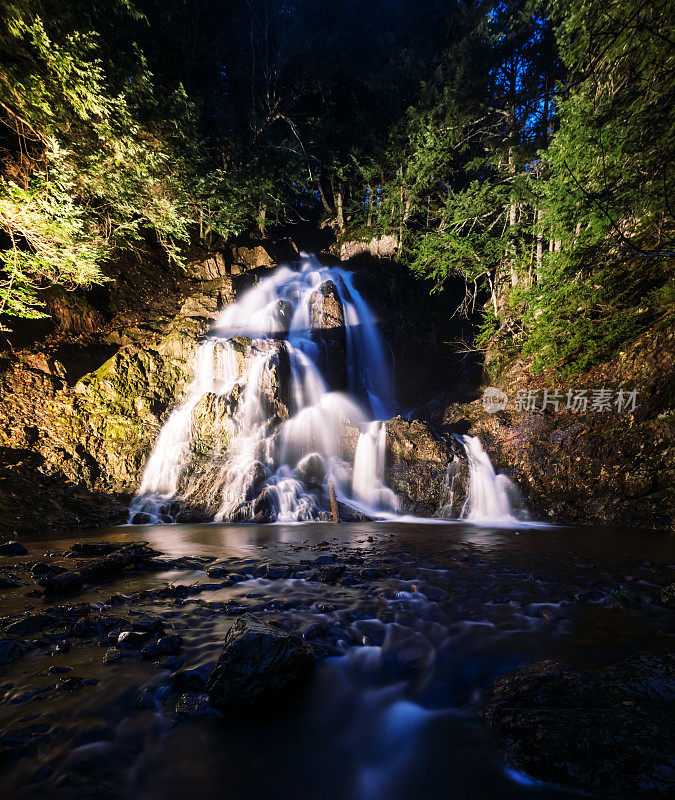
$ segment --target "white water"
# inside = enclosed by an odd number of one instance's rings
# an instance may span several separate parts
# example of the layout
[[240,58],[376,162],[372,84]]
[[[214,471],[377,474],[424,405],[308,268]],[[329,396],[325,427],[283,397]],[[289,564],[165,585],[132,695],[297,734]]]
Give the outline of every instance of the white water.
[[[373,314],[357,290],[351,274],[339,268],[326,268],[307,255],[297,271],[281,266],[222,312],[209,338],[198,349],[194,379],[186,400],[168,417],[149,459],[129,517],[155,522],[173,521],[180,506],[207,507],[215,520],[299,521],[324,518],[329,507],[327,482],[332,479],[339,500],[371,516],[394,511],[398,505],[396,495],[384,486],[384,452],[386,429],[372,417],[391,415],[394,405],[391,377]],[[326,281],[333,281],[343,310],[345,325],[346,392],[330,391],[319,368],[320,356],[316,323],[318,315],[311,295]],[[202,399],[213,394],[217,422],[220,411],[225,411],[224,449],[217,440],[205,464],[198,456],[198,432],[194,428],[194,414]],[[280,398],[269,388],[282,383],[286,371],[289,397]]]
[[[222,311],[210,335],[197,350],[194,380],[183,403],[170,414],[149,457],[138,493],[131,504],[130,522],[175,522],[182,508],[200,511],[216,521],[294,522],[329,518],[329,483],[334,484],[343,515],[356,512],[375,518],[391,518],[400,508],[399,498],[385,484],[386,420],[395,409],[390,370],[372,312],[356,288],[352,274],[338,267],[325,268],[314,257],[304,255],[298,270],[282,265]],[[470,494],[463,515],[470,521],[513,520],[502,476],[497,476],[478,440],[464,437],[470,472]],[[320,366],[327,363],[320,329],[324,307],[316,290],[328,280],[334,284],[344,318],[344,350],[339,349],[345,392],[330,391]],[[342,331],[340,327],[331,329],[333,335]]]
[[396,512],[400,505],[398,499],[392,490],[383,485],[382,479],[385,467],[386,435],[386,426],[383,422],[374,421],[360,434],[355,455],[352,482],[352,488],[353,496],[366,508],[385,508]]
[[511,481],[507,476],[496,473],[491,462],[478,437],[463,436],[461,440],[467,455],[469,466],[469,490],[462,514],[462,518],[472,522],[496,522],[502,524],[517,521],[513,514],[509,494],[512,489]]

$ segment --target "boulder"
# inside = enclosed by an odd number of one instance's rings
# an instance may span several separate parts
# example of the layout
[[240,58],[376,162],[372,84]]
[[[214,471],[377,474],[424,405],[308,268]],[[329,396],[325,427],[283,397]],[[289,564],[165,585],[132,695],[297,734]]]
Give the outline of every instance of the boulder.
[[271,268],[275,266],[274,260],[264,245],[260,244],[249,246],[240,246],[233,248],[233,256],[234,262],[231,268],[232,275],[240,274],[246,271],[259,268]]
[[227,275],[227,267],[225,258],[223,253],[217,252],[188,262],[186,266],[186,271],[189,277],[202,281],[211,281],[223,277]]
[[268,354],[267,360],[263,368],[260,383],[260,390],[265,410],[270,419],[277,422],[289,419],[290,391],[290,360],[284,342],[272,340],[258,340],[251,345],[253,352],[264,352]]
[[320,454],[316,453],[310,453],[301,460],[298,464],[296,470],[298,478],[309,488],[321,488],[325,476],[325,468],[324,461]]
[[497,679],[492,687],[485,714],[511,766],[537,779],[572,788],[580,792],[632,799],[674,796],[675,780],[672,765],[672,743],[675,738],[675,718],[672,713],[675,696],[675,664],[672,652],[656,651],[633,656],[619,663],[597,669],[583,669],[550,661],[537,663]]
[[386,454],[385,483],[401,498],[403,512],[426,516],[436,515],[449,501],[448,466],[456,455],[459,461],[457,468],[459,478],[453,486],[453,504],[460,507],[466,492],[466,457],[460,447],[448,446],[435,435],[428,425],[420,421],[409,421],[399,416],[386,423]]
[[9,541],[0,545],[0,556],[14,556],[23,555],[28,552],[25,546],[17,541]]
[[396,255],[399,244],[398,237],[394,234],[386,234],[378,237],[373,237],[368,240],[355,240],[345,241],[331,246],[330,250],[343,261],[360,256],[367,255],[376,258],[380,258],[391,259]]
[[212,706],[228,714],[257,709],[262,705],[280,700],[310,675],[314,662],[314,653],[311,647],[299,637],[249,615],[244,615],[237,620],[227,634],[224,646],[207,684],[208,699]]
[[322,283],[310,296],[310,315],[313,338],[319,347],[320,357],[320,367],[330,389],[343,392],[347,386],[346,341],[344,310],[334,281],[329,280]]

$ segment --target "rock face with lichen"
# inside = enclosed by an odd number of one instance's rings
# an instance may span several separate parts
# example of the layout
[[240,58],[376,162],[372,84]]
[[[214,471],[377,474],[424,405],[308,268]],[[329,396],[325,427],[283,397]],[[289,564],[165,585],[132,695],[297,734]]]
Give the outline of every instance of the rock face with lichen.
[[409,421],[399,416],[387,422],[385,482],[401,499],[404,512],[427,516],[433,516],[446,506],[448,515],[458,517],[467,492],[468,470],[463,449],[452,438],[447,443],[439,438],[428,425],[421,421]]
[[[137,487],[146,460],[169,412],[184,397],[193,377],[193,357],[201,336],[210,328],[222,308],[251,283],[247,274],[233,278],[227,265],[233,255],[216,253],[192,261],[187,273],[162,274],[162,269],[138,271],[138,285],[128,289],[127,306],[115,311],[108,321],[84,299],[57,292],[48,305],[54,312],[55,331],[46,342],[0,358],[0,447],[4,469],[0,471],[0,529],[27,531],[125,521],[128,501]],[[217,408],[209,397],[195,413],[197,422],[203,422],[203,447],[211,447]],[[284,379],[273,370],[266,376],[272,413],[283,415]],[[110,307],[121,302],[118,294],[111,293]],[[40,502],[25,501],[39,492]]]

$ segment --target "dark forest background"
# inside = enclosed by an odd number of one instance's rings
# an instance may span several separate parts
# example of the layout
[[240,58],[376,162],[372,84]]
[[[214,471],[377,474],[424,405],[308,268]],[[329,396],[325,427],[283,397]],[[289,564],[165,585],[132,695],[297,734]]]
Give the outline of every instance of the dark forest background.
[[673,204],[673,5],[667,0],[527,0],[442,2],[438,0],[248,0],[8,0],[0,11],[0,312],[5,320],[41,315],[40,291],[55,282],[69,288],[105,281],[105,262],[151,238],[179,266],[190,244],[217,247],[238,234],[270,235],[297,222],[331,226],[340,241],[395,234],[399,258],[438,291],[449,277],[461,276],[467,285],[463,303],[447,312],[478,316],[477,346],[496,343],[507,352],[532,355],[534,367],[576,372],[615,352],[672,310]]

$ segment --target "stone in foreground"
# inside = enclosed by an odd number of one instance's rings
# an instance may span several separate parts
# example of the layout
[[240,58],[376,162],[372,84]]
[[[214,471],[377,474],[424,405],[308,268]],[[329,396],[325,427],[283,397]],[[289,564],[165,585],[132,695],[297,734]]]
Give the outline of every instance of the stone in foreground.
[[207,684],[207,691],[210,704],[224,713],[254,710],[264,704],[277,702],[311,673],[314,662],[314,654],[312,648],[300,638],[266,622],[261,622],[248,614],[237,620],[226,636],[224,647]]
[[641,654],[607,667],[586,670],[549,661],[538,663],[499,678],[493,685],[486,709],[486,716],[512,766],[538,779],[590,793],[634,799],[675,797],[675,773],[672,762],[672,743],[675,739],[675,664],[672,653],[661,651]]

